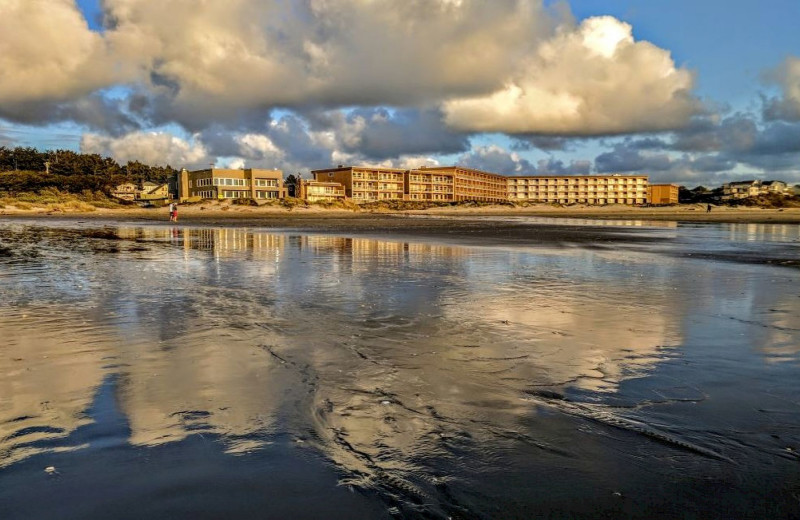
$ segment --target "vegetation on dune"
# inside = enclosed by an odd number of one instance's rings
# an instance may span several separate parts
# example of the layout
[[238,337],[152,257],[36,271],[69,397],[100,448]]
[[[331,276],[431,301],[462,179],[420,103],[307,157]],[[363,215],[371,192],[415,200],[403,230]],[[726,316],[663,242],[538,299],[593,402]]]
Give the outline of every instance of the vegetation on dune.
[[774,208],[800,208],[800,195],[787,196],[778,194],[769,194],[728,201],[724,204],[735,207],[751,207]]
[[52,188],[64,193],[84,195],[86,191],[99,192],[109,195],[115,186],[129,182],[140,184],[146,181],[162,183],[178,171],[169,166],[153,167],[133,160],[122,166],[113,159],[95,154],[82,154],[67,150],[39,151],[30,147],[9,148],[0,146],[0,193],[16,198],[23,193],[36,193]]
[[38,208],[56,212],[83,212],[94,211],[98,208],[121,208],[130,204],[110,197],[101,191],[84,190],[80,193],[74,193],[64,192],[52,187],[47,187],[35,192],[16,192],[12,195],[7,192],[0,192],[0,209],[13,208],[20,210],[29,210]]

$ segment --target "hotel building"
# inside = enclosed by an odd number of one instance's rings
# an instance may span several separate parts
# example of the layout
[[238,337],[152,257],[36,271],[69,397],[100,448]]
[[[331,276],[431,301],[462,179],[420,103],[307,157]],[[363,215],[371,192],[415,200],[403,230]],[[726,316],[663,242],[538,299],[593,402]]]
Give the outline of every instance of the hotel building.
[[615,175],[559,176],[544,176],[506,177],[508,193],[508,200],[516,202],[524,201],[569,204],[575,203],[594,204],[645,204],[648,200],[648,193],[647,189],[648,179],[647,175]]
[[502,175],[458,166],[446,166],[444,167],[428,167],[412,170],[408,174],[419,172],[434,172],[440,175],[451,175],[453,179],[453,201],[459,201],[508,202],[507,177]]
[[283,173],[279,170],[251,169],[218,169],[214,168],[189,172],[183,169],[179,174],[178,189],[178,198],[182,201],[195,198],[200,199],[253,199],[258,201],[285,198],[287,194],[283,182]]
[[405,180],[405,200],[414,201],[432,201],[449,202],[455,200],[455,175],[453,172],[445,171],[422,169],[408,171],[404,176]]
[[391,200],[447,202],[469,200],[491,202],[504,202],[508,200],[506,182],[506,177],[488,172],[455,166],[441,167],[424,167],[412,170],[365,167],[340,167],[332,169],[316,170],[311,172],[317,181],[338,182],[344,186],[346,196],[358,203]]
[[346,197],[353,199],[357,203],[371,202],[385,200],[403,200],[405,176],[407,170],[391,168],[346,166],[340,166],[336,168],[319,170],[315,170],[311,172],[317,182],[340,183],[344,188]]

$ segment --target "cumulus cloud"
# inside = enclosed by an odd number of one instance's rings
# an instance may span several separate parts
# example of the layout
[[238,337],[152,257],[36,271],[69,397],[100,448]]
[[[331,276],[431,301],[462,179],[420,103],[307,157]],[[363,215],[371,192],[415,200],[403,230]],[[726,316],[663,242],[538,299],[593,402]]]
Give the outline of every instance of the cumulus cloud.
[[[668,52],[646,42],[634,42],[628,25],[610,17],[590,18],[576,27],[562,8],[547,8],[541,0],[408,0],[400,3],[393,0],[235,0],[200,3],[188,0],[103,0],[104,33],[91,32],[73,0],[6,0],[0,8],[0,30],[4,35],[0,56],[1,70],[12,72],[0,79],[0,102],[19,101],[73,100],[112,84],[125,83],[133,89],[126,104],[133,116],[156,126],[175,121],[191,132],[199,132],[214,124],[241,125],[255,122],[247,117],[255,112],[263,122],[271,108],[382,106],[423,108],[418,121],[387,120],[375,142],[365,142],[370,157],[380,158],[383,143],[400,124],[434,124],[438,106],[445,110],[446,122],[460,131],[529,132],[551,134],[602,134],[677,127],[697,108],[689,92],[693,81],[688,71],[676,67]],[[464,140],[453,132],[445,146],[463,149]]]
[[0,104],[4,105],[34,101],[48,101],[74,99],[98,89],[129,78],[124,68],[114,63],[106,41],[101,35],[90,30],[86,21],[76,6],[74,0],[3,0],[0,5]]
[[783,94],[779,97],[766,100],[763,113],[766,120],[800,121],[800,57],[790,56],[785,60],[781,66],[767,74],[768,81],[775,83],[781,88]]
[[193,143],[164,132],[135,132],[116,138],[88,133],[82,136],[80,146],[81,151],[85,153],[95,153],[105,156],[109,156],[122,163],[130,161],[138,161],[152,165],[170,165],[176,168],[185,167],[189,168],[206,167],[211,161],[205,147],[200,143]]
[[247,107],[304,106],[403,105],[425,103],[449,96],[482,92],[495,88],[498,77],[506,77],[537,38],[551,30],[555,19],[538,0],[499,0],[489,3],[480,1],[414,0],[399,2],[388,0],[301,0],[293,1],[233,0],[222,3],[176,0],[104,0],[107,23],[106,38],[120,60],[140,68],[143,80],[156,96],[167,99],[176,114],[188,114],[188,107],[196,108],[210,120]]
[[447,122],[454,127],[467,131],[577,135],[601,135],[672,129],[684,126],[700,108],[698,101],[689,93],[694,79],[689,71],[677,67],[668,52],[646,41],[634,42],[631,26],[608,16],[585,19],[578,27],[561,27],[554,37],[541,43],[533,54],[526,56],[523,67],[506,79],[503,86],[489,94],[446,101],[443,106]]

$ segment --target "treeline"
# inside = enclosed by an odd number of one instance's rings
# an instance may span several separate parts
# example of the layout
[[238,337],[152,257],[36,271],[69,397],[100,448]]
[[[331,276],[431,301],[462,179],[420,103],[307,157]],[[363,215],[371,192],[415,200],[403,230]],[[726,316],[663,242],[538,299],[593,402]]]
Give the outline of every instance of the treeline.
[[109,192],[117,185],[127,182],[139,184],[145,181],[162,183],[178,171],[171,167],[155,167],[143,164],[137,161],[130,161],[122,166],[113,159],[95,154],[78,153],[68,150],[40,151],[31,147],[21,147],[11,148],[0,146],[0,191],[11,192],[37,192],[44,188],[53,187],[72,193],[79,193],[87,190]]

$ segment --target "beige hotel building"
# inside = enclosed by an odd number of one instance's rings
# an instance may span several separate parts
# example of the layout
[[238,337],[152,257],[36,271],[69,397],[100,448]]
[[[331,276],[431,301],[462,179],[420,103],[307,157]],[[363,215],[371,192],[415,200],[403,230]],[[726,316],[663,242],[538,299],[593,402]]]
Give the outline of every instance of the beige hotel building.
[[471,200],[490,202],[500,202],[508,200],[505,176],[473,169],[455,166],[439,167],[423,167],[411,170],[388,168],[348,166],[340,166],[332,169],[315,170],[311,172],[317,182],[338,182],[344,186],[346,196],[359,203],[387,200],[425,201],[442,202]]
[[345,166],[340,166],[336,168],[319,170],[315,170],[311,172],[317,182],[338,183],[344,187],[345,196],[352,199],[358,203],[371,202],[385,200],[404,200],[405,170],[392,168]]
[[560,176],[534,176],[506,177],[508,185],[508,200],[516,202],[524,201],[569,204],[577,203],[592,204],[644,204],[648,202],[648,175],[625,175],[615,174],[613,175]]

